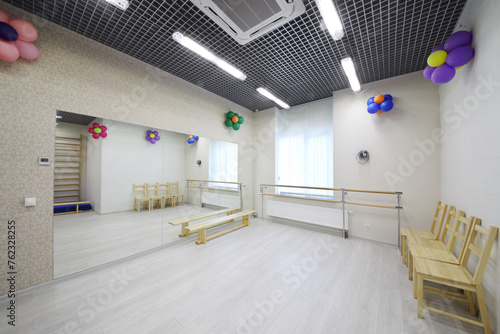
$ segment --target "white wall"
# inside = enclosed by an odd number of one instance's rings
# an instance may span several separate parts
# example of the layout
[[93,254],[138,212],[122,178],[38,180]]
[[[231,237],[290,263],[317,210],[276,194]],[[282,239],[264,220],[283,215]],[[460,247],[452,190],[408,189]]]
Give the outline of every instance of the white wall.
[[[500,86],[500,67],[498,63],[500,27],[497,20],[500,15],[500,5],[498,1],[477,1],[469,1],[460,22],[473,32],[473,46],[475,50],[475,58],[463,68],[457,71],[455,78],[449,83],[439,86],[442,129],[446,135],[442,145],[442,174],[441,183],[443,200],[465,211],[467,215],[481,218],[483,227],[499,226],[500,208],[500,114],[499,106]],[[500,299],[499,279],[500,275],[500,248],[497,241],[491,255],[483,282],[485,298],[492,327],[497,334],[500,330],[500,311],[498,303]]]
[[[433,134],[440,125],[438,88],[423,77],[421,72],[419,72],[363,85],[361,94],[353,94],[350,89],[335,92],[333,97],[334,129],[334,175],[335,187],[366,190],[403,191],[402,226],[409,228],[427,230],[431,222],[437,202],[440,198],[440,145],[433,140]],[[350,233],[355,236],[394,244],[398,242],[396,210],[349,206],[353,213],[350,217]],[[367,111],[367,99],[378,94],[392,94],[395,107],[387,113],[371,115]],[[396,201],[395,195],[362,195],[348,192],[347,201],[395,205]],[[371,158],[366,164],[359,164],[355,157],[360,150],[368,150]],[[369,229],[365,228],[365,224],[369,224]],[[422,149],[422,142],[427,145]]]

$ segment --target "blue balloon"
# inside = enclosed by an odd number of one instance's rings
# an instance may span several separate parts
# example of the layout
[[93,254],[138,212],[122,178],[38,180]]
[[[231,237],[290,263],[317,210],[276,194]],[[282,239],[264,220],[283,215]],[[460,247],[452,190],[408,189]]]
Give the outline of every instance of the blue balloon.
[[190,144],[191,144],[195,142],[196,141],[192,138],[191,138],[186,141]]
[[368,113],[373,114],[377,113],[379,111],[380,107],[380,105],[376,103],[371,103],[368,107],[367,109]]
[[200,138],[198,136],[194,136],[193,139],[198,140]]
[[374,103],[374,97],[372,97],[367,100],[367,104],[368,106],[373,103]]
[[390,111],[393,107],[393,102],[391,101],[385,101],[380,104],[380,109],[385,112],[386,112]]
[[12,42],[17,40],[18,38],[18,34],[16,30],[10,25],[4,22],[0,22],[0,38],[6,41],[8,41]]
[[385,94],[384,97],[385,98],[384,101],[392,101],[393,99],[392,95],[388,94]]

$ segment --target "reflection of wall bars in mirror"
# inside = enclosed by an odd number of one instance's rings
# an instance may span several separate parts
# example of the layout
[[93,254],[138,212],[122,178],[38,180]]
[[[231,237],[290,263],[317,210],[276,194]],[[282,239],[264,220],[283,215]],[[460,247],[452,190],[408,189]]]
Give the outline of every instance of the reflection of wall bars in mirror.
[[242,190],[243,184],[240,182],[214,181],[204,180],[187,180],[186,187],[188,192],[187,195],[189,199],[190,188],[199,189],[199,198],[201,206],[207,205],[211,205],[219,207],[237,207],[242,208],[243,206]]

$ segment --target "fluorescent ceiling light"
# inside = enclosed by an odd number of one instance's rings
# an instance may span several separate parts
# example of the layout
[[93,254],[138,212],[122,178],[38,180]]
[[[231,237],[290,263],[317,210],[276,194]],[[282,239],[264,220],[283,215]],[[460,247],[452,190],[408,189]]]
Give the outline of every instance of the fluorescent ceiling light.
[[58,115],[57,114],[56,119],[61,119],[63,117]]
[[332,0],[315,0],[317,6],[328,30],[334,40],[340,40],[344,36],[344,32],[341,20],[335,7]]
[[174,32],[173,36],[172,34],[173,39],[182,45],[187,48],[216,65],[223,70],[227,72],[240,80],[244,81],[247,77],[245,74],[233,66],[204,47],[188,37],[179,32]]
[[273,101],[277,104],[286,109],[290,109],[290,106],[275,96],[267,90],[264,88],[261,87],[257,88],[257,91],[264,96]]
[[106,2],[107,2],[118,8],[122,10],[126,10],[129,6],[129,1],[125,0],[106,0]]
[[352,58],[348,57],[343,59],[342,58],[341,62],[344,72],[346,75],[350,84],[351,88],[355,93],[360,92],[361,88],[359,80],[357,75],[356,72]]

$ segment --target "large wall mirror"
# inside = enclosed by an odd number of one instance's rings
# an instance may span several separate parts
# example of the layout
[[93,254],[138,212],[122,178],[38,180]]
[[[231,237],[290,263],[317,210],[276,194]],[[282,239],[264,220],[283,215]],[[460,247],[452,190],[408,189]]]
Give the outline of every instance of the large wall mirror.
[[[179,237],[182,228],[168,223],[180,219],[232,207],[242,208],[242,186],[238,181],[238,144],[199,137],[195,140],[189,140],[194,134],[182,134],[57,110],[57,123],[55,137],[54,178],[54,277],[58,278],[101,265],[174,242],[194,242],[195,237]],[[77,213],[75,203],[88,202],[79,204]],[[147,197],[152,201],[140,199]]]

